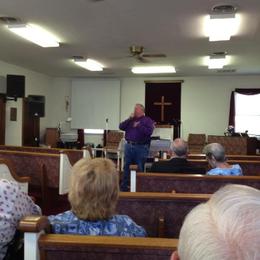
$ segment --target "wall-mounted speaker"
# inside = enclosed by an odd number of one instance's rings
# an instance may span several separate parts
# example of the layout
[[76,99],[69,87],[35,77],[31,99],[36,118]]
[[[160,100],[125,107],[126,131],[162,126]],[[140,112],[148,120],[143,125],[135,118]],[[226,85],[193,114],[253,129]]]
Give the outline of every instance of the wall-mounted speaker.
[[44,117],[45,115],[45,96],[31,95],[29,95],[28,98],[28,107],[29,113],[31,116]]
[[23,98],[25,94],[25,76],[21,75],[7,75],[6,80],[6,93],[7,97],[10,97],[19,98],[19,97]]

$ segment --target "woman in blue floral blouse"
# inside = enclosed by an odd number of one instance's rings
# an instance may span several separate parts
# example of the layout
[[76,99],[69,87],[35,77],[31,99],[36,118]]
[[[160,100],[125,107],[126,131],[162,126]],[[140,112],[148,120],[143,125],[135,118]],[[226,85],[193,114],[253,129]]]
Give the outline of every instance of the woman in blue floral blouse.
[[104,236],[121,236],[142,237],[146,236],[146,232],[142,227],[137,225],[131,218],[125,215],[116,215],[115,210],[119,193],[119,177],[114,164],[111,160],[100,158],[94,159],[82,159],[75,164],[72,169],[71,185],[69,193],[69,199],[71,206],[71,210],[59,214],[55,216],[48,216],[52,227],[52,233],[65,234],[97,235]]
[[239,164],[230,165],[227,161],[224,148],[221,144],[217,143],[212,143],[207,145],[206,145],[203,150],[203,151],[206,155],[206,159],[207,159],[212,169],[207,172],[207,175],[213,175],[232,176],[239,176],[243,175],[242,170]]

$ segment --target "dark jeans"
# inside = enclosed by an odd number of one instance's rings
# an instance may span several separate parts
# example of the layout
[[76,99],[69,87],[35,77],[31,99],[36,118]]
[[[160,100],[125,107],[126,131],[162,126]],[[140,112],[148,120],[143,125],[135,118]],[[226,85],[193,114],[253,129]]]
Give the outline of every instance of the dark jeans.
[[128,188],[130,181],[130,171],[129,166],[132,164],[137,164],[138,166],[138,170],[143,172],[144,170],[144,166],[149,150],[149,146],[146,144],[130,144],[126,143],[125,145],[124,156],[124,169],[123,178],[121,184],[121,191],[127,191],[130,189]]

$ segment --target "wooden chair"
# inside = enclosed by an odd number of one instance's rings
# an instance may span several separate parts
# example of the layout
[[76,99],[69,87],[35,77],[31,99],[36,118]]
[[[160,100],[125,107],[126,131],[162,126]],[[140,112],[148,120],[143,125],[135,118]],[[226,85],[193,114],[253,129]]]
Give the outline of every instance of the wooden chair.
[[103,259],[114,260],[136,260],[140,259],[145,260],[158,260],[168,260],[171,254],[177,247],[178,239],[148,238],[142,238],[116,237],[94,236],[68,235],[49,234],[50,226],[47,217],[41,216],[29,216],[20,221],[18,229],[24,233],[25,248],[24,259],[29,260],[36,260],[40,259],[49,260],[61,260],[65,259],[76,260],[91,259],[99,260]]
[[206,135],[204,134],[189,134],[188,139],[188,144],[189,152],[192,153],[202,153],[203,147],[205,146],[206,142]]
[[124,133],[120,131],[109,130],[105,135],[106,143],[106,145],[102,148],[95,148],[93,149],[94,153],[94,158],[95,156],[97,151],[100,151],[105,158],[116,159],[117,163],[117,169],[122,171],[124,162],[123,161],[124,153],[123,149],[124,143]]

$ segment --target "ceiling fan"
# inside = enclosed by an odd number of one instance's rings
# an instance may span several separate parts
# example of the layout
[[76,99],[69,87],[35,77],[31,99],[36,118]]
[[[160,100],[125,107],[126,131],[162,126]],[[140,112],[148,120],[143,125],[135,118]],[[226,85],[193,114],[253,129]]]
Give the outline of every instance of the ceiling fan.
[[143,46],[133,45],[129,47],[130,55],[130,57],[136,58],[138,61],[144,63],[148,62],[150,61],[146,58],[165,58],[166,56],[165,54],[159,53],[144,53],[144,48]]

